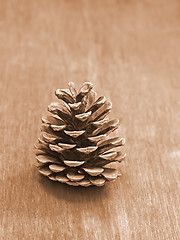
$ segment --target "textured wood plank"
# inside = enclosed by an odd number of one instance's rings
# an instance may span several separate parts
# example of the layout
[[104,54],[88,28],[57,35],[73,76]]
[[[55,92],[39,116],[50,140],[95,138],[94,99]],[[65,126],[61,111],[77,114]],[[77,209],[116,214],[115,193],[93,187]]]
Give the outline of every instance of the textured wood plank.
[[[0,239],[96,239],[100,240],[119,239],[125,240],[140,239],[171,239],[176,240],[180,239],[179,226],[179,191],[180,125],[180,67],[180,20],[179,13],[180,5],[178,0],[140,1],[133,0],[125,1],[106,0],[100,1],[58,1],[52,0],[26,1],[14,0],[6,1],[0,0],[0,133],[1,204],[2,210],[1,215]],[[79,86],[85,81],[93,82],[98,93],[103,94],[113,103],[112,115],[121,120],[121,126],[117,134],[127,139],[126,150],[128,158],[120,167],[123,176],[113,183],[101,188],[91,187],[87,189],[75,188],[51,182],[39,175],[35,167],[35,158],[33,145],[39,135],[40,119],[50,102],[55,101],[54,92],[57,88],[65,88],[68,81],[75,81]]]

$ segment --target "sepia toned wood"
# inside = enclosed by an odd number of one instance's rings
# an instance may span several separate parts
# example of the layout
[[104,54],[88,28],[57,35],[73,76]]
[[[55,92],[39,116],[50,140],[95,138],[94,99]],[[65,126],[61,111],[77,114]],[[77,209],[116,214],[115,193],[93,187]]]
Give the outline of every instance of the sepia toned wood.
[[[0,216],[0,239],[63,239],[134,240],[138,239],[179,240],[179,206],[180,114],[180,43],[180,17],[179,13],[180,5],[178,0],[142,0],[138,1],[134,0],[73,1],[41,0],[37,1],[15,0],[4,1],[0,0],[0,143],[1,147],[0,154],[1,183],[0,194],[1,211]],[[93,83],[97,93],[106,96],[107,101],[114,103],[110,116],[120,120],[120,127],[113,133],[113,137],[123,136],[126,140],[124,148],[127,153],[126,161],[117,166],[122,175],[114,182],[101,187],[92,186],[86,187],[78,187],[62,184],[57,181],[67,178],[59,173],[58,179],[52,177],[53,182],[38,173],[34,147],[34,143],[38,137],[41,124],[40,118],[46,115],[48,105],[57,100],[53,93],[58,89],[66,89],[69,81],[74,81],[79,89],[85,81]],[[82,179],[80,184],[88,186],[89,182]],[[73,84],[70,91],[75,94]],[[99,179],[95,184],[103,184]],[[104,123],[96,121],[99,126]],[[80,107],[72,105],[72,109]]]

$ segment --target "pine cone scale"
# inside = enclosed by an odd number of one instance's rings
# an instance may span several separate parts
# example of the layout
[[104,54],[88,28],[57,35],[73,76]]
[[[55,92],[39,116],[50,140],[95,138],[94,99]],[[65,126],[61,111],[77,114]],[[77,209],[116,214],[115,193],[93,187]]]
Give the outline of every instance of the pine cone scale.
[[71,167],[78,167],[84,164],[86,162],[82,161],[70,160],[65,160],[63,161],[66,166]]

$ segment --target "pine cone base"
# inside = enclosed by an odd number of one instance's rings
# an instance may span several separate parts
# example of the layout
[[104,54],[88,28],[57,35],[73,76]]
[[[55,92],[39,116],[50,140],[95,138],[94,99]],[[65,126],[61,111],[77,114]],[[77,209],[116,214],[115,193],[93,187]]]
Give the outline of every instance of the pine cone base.
[[113,181],[121,175],[115,168],[107,167],[109,163],[123,161],[125,158],[121,151],[111,150],[113,149],[125,145],[125,139],[117,137],[113,138],[108,138],[109,134],[118,128],[119,122],[117,119],[113,120],[109,120],[107,116],[110,113],[112,104],[103,96],[96,99],[96,93],[92,90],[93,84],[85,82],[77,94],[73,83],[69,83],[69,89],[58,89],[55,93],[60,101],[56,103],[51,103],[48,107],[49,115],[42,118],[42,124],[41,132],[38,142],[35,146],[37,150],[36,154],[39,165],[39,171],[42,175],[47,176],[50,180],[68,184],[74,186],[82,186],[87,187],[91,185],[102,186],[107,182]]

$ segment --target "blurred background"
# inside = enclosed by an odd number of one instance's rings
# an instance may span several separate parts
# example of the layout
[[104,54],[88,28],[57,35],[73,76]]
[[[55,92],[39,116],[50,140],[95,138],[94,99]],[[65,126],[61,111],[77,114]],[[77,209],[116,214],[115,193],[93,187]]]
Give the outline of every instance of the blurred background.
[[[88,0],[10,0],[6,1],[0,0],[0,134],[1,204],[2,208],[0,234],[0,239],[89,239],[106,240],[172,239],[176,240],[180,239],[179,226],[179,194],[180,120],[180,1],[176,0]],[[115,182],[100,189],[94,188],[82,189],[57,184],[40,177],[35,167],[36,162],[33,144],[38,137],[42,113],[47,111],[47,106],[56,99],[54,93],[57,88],[67,88],[68,81],[73,81],[79,87],[86,81],[90,81],[99,95],[105,95],[113,104],[112,117],[119,118],[121,125],[116,134],[126,138],[126,150],[128,157],[118,168],[124,175]]]

